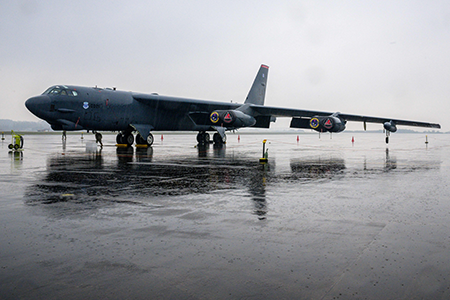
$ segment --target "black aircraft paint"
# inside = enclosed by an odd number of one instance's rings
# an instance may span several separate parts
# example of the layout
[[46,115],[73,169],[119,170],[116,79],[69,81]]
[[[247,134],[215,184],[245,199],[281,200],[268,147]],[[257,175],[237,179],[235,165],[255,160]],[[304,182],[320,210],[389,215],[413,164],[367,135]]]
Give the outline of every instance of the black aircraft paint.
[[262,64],[244,103],[245,104],[190,99],[164,96],[156,94],[144,94],[120,91],[116,89],[59,85],[50,87],[41,95],[28,99],[25,104],[28,109],[38,117],[48,122],[54,130],[120,131],[117,137],[117,143],[130,145],[134,143],[133,131],[137,132],[136,143],[152,145],[153,141],[152,131],[198,131],[197,140],[200,144],[209,143],[210,137],[208,131],[215,131],[213,138],[214,142],[220,144],[226,140],[225,131],[248,127],[269,128],[271,122],[275,121],[276,117],[292,117],[290,127],[295,128],[311,129],[321,132],[343,132],[347,121],[358,121],[366,123],[382,123],[387,134],[386,142],[388,142],[389,133],[397,130],[397,125],[440,128],[439,124],[403,120],[336,113],[264,106],[265,94],[268,75],[268,66]]

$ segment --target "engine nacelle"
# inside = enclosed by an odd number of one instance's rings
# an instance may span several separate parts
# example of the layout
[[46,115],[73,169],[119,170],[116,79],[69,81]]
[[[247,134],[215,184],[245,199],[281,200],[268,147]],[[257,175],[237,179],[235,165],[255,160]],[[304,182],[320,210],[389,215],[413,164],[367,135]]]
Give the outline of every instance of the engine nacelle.
[[383,125],[384,129],[390,132],[396,132],[397,130],[397,128],[394,122],[392,121],[388,122],[385,122]]
[[231,128],[250,127],[256,124],[256,120],[255,118],[240,111],[234,110],[218,110],[210,113],[210,121],[213,125],[217,126],[221,126]]
[[341,118],[335,115],[334,115],[324,117],[320,116],[314,117],[309,120],[309,127],[316,131],[321,132],[341,132],[345,130],[345,121],[341,119]]

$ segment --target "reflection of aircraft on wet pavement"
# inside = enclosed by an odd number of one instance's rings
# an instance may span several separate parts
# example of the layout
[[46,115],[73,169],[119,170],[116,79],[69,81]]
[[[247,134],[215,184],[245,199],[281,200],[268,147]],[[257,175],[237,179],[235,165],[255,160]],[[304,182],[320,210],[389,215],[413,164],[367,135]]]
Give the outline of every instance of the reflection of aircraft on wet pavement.
[[219,190],[242,189],[255,206],[253,213],[262,220],[267,212],[265,193],[266,176],[270,181],[271,175],[267,165],[262,166],[252,160],[241,160],[218,159],[214,157],[207,159],[199,154],[199,158],[175,160],[174,159],[153,161],[152,147],[146,148],[116,148],[117,160],[113,161],[105,160],[100,152],[94,152],[89,154],[83,153],[52,157],[48,158],[46,174],[26,191],[26,203],[30,205],[51,204],[62,202],[68,202],[75,205],[80,204],[83,208],[92,204],[125,203],[145,204],[151,197],[166,196],[186,196],[210,193]]
[[296,175],[300,179],[307,180],[323,178],[330,178],[340,174],[344,174],[344,170],[346,169],[345,162],[343,159],[337,158],[329,158],[327,159],[315,158],[313,159],[307,159],[300,161],[291,161],[290,167],[293,175],[292,176]]
[[120,131],[117,137],[117,143],[130,145],[134,143],[133,131],[137,131],[136,144],[152,145],[154,139],[150,131],[198,131],[197,140],[199,144],[209,143],[210,137],[208,131],[214,131],[213,141],[218,144],[226,142],[226,130],[233,130],[246,127],[269,128],[271,122],[275,121],[276,117],[292,117],[290,128],[312,129],[319,132],[340,132],[344,130],[347,121],[356,121],[363,122],[366,129],[366,123],[381,123],[386,131],[386,142],[388,142],[390,132],[397,132],[397,125],[440,128],[439,124],[367,116],[274,107],[264,106],[268,69],[266,65],[261,65],[244,104],[210,101],[162,96],[155,93],[147,94],[119,91],[115,89],[91,87],[68,86],[62,85],[49,87],[42,95],[28,99],[25,104],[28,109],[38,117],[48,122],[54,130]]
[[[49,204],[67,202],[75,205],[83,204],[79,207],[94,207],[90,204],[96,203],[95,207],[115,203],[129,203],[142,204],[153,197],[164,196],[187,196],[212,193],[222,190],[236,189],[241,191],[253,204],[252,212],[259,220],[266,219],[269,209],[267,200],[266,190],[283,182],[291,184],[309,182],[316,179],[329,178],[342,173],[345,169],[345,162],[341,159],[324,159],[316,158],[305,161],[291,161],[291,172],[276,172],[276,163],[261,165],[251,159],[232,159],[224,157],[206,156],[200,151],[197,158],[177,159],[170,158],[154,160],[152,148],[128,148],[116,148],[117,159],[112,161],[108,155],[106,161],[102,152],[87,153],[83,152],[60,156],[49,156],[47,163],[47,169],[43,177],[37,180],[36,184],[30,187],[26,193],[26,203],[30,205]],[[213,149],[220,152],[224,149]]]

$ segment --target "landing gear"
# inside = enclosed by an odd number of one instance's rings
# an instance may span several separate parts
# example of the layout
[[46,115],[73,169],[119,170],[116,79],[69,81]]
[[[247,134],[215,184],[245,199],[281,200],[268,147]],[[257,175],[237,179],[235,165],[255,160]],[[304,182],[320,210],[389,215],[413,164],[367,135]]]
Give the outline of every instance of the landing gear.
[[116,143],[119,144],[123,144],[123,136],[120,132],[116,137]]
[[223,139],[220,134],[216,132],[213,136],[213,140],[215,144],[221,145],[225,143],[226,143],[226,135],[224,135]]
[[118,145],[125,145],[129,148],[135,141],[137,146],[138,145],[143,145],[150,146],[154,143],[154,138],[152,134],[150,132],[146,140],[138,133],[136,136],[136,140],[134,137],[131,131],[130,132],[124,131],[125,132],[120,132],[116,137],[116,141]]
[[210,137],[209,133],[208,133],[204,131],[200,131],[197,136],[197,140],[198,144],[202,145],[211,143],[210,142]]
[[[210,134],[204,131],[202,131],[198,133],[197,137],[197,141],[199,145],[203,145],[211,143],[210,142]],[[226,140],[226,136],[222,137],[217,131],[213,136],[213,142],[218,145],[222,145],[225,144]]]
[[136,137],[136,144],[141,145],[142,145],[146,144],[146,140],[139,134],[137,134]]
[[153,144],[154,140],[154,138],[152,134],[150,132],[146,140],[138,133],[136,136],[136,144],[141,145],[146,145],[151,146]]
[[154,141],[154,137],[150,132],[147,138],[147,143],[150,147],[153,143]]
[[386,138],[385,139],[387,145],[389,142],[390,131],[386,130]]
[[130,146],[134,143],[134,137],[132,133],[130,132],[121,132],[116,136],[116,140],[117,144],[125,144],[129,147]]

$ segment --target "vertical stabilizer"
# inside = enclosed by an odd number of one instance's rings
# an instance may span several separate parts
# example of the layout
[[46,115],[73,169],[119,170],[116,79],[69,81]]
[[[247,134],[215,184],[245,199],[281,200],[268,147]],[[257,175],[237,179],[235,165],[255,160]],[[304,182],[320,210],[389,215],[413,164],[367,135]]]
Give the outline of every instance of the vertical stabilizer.
[[264,104],[265,96],[267,79],[268,75],[268,71],[269,67],[265,65],[261,65],[261,66],[254,81],[252,86],[244,103],[245,104],[265,105]]

